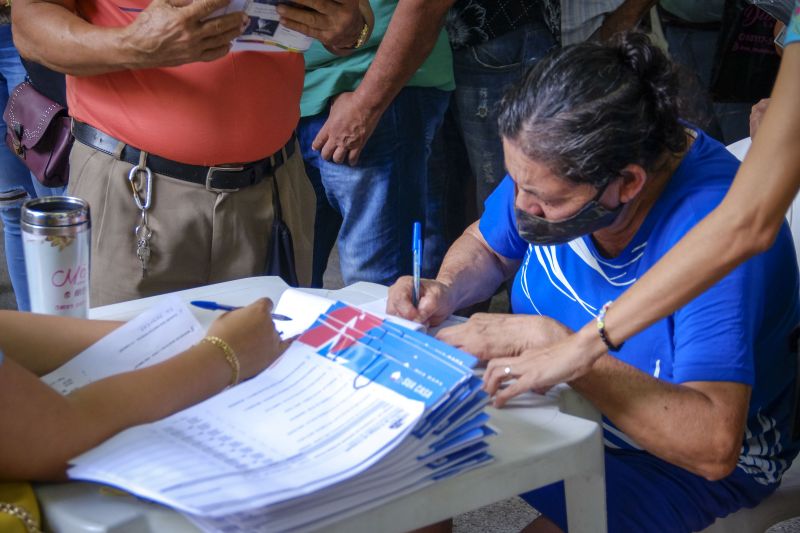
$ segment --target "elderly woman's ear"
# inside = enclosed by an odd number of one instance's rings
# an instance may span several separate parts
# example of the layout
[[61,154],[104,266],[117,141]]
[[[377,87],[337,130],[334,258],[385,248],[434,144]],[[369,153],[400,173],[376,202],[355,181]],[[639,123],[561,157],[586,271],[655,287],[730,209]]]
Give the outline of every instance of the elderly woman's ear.
[[[648,173],[643,167],[637,164],[628,164],[620,173],[622,179],[617,181],[619,200],[622,203],[628,203],[640,193],[648,178]],[[612,183],[612,188],[616,185]]]

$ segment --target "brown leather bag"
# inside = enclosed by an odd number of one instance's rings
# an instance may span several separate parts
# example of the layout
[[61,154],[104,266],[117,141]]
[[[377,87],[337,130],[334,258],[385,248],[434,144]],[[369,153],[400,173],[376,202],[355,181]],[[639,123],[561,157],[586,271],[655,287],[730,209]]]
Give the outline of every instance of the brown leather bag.
[[50,187],[64,186],[68,183],[69,169],[69,157],[73,139],[70,129],[70,119],[65,108],[37,91],[28,80],[16,87],[10,96],[3,114],[3,118],[6,124],[5,142],[43,185]]

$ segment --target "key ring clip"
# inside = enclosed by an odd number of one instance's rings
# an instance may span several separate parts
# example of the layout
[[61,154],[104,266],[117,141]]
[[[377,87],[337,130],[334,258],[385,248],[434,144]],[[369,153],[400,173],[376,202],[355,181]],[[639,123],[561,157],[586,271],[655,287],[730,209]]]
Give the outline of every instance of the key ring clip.
[[152,236],[152,229],[149,228],[147,221],[147,211],[142,209],[141,214],[141,220],[140,224],[135,227],[135,235],[138,241],[145,241],[149,240]]
[[[131,186],[133,197],[137,207],[139,209],[144,213],[150,208],[152,201],[152,172],[147,166],[139,165],[134,165],[131,169],[128,175],[128,180]],[[145,187],[144,196],[145,198],[143,204],[135,181],[139,172],[144,172],[145,176],[144,181]]]

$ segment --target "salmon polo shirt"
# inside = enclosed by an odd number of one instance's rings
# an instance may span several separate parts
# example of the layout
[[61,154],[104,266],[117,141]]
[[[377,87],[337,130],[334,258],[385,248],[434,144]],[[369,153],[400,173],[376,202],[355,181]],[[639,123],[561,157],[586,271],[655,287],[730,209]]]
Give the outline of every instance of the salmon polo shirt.
[[[291,52],[263,52],[243,51],[230,53],[213,62],[197,62],[176,67],[120,71],[94,76],[67,76],[67,95],[70,113],[74,118],[144,151],[180,162],[205,166],[255,161],[273,154],[288,141],[299,119],[299,102],[303,87],[304,63],[302,54]],[[77,0],[77,13],[96,26],[118,27],[130,24],[150,2],[146,0]]]

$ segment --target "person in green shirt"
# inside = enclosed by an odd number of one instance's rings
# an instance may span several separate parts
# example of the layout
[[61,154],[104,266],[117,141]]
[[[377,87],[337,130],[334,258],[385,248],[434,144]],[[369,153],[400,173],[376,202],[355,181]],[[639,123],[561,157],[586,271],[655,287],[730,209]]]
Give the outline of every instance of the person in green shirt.
[[298,136],[308,174],[317,192],[313,285],[320,286],[329,255],[337,236],[342,276],[346,284],[362,281],[390,284],[399,276],[411,272],[412,225],[415,220],[425,223],[423,275],[434,273],[444,253],[444,244],[430,188],[427,166],[431,140],[440,124],[454,86],[451,51],[442,27],[445,14],[453,0],[371,0],[375,21],[371,36],[345,57],[337,56],[316,43],[305,53],[306,72]]

